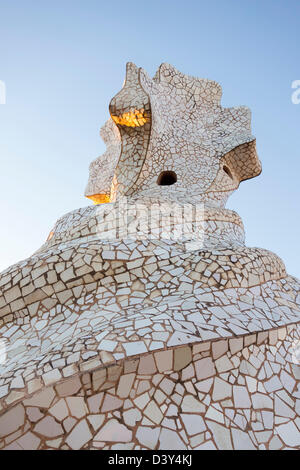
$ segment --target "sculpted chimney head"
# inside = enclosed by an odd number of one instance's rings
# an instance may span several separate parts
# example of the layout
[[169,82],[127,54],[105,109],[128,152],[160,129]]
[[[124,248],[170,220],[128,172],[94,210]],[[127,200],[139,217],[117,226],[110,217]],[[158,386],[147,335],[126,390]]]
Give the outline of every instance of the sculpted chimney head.
[[182,202],[197,203],[202,202],[209,206],[224,207],[229,196],[238,187],[240,182],[259,175],[261,171],[261,165],[256,152],[255,139],[251,132],[251,113],[247,107],[222,108],[220,104],[222,93],[220,85],[214,81],[195,78],[181,73],[169,64],[162,64],[152,80],[143,69],[128,62],[126,70],[126,78],[122,89],[111,101],[109,108],[111,118],[102,129],[101,134],[107,146],[107,151],[90,165],[90,176],[85,195],[96,203],[114,201],[123,196],[135,198],[152,198]]

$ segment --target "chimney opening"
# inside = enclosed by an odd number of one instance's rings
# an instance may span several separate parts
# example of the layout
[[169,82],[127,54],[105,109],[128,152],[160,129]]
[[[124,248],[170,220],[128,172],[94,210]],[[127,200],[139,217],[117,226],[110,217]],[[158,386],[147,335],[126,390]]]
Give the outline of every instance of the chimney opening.
[[167,186],[175,184],[177,181],[177,176],[175,172],[173,171],[164,171],[160,173],[157,180],[157,184],[161,186]]
[[223,168],[224,172],[232,179],[233,179],[233,176],[229,168],[228,167],[224,165]]

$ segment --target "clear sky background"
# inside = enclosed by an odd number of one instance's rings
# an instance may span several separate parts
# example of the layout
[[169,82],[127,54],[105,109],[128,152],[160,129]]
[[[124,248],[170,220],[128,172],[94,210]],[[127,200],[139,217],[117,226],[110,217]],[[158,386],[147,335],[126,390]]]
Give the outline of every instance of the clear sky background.
[[50,2],[34,0],[0,0],[0,79],[7,84],[7,103],[0,106],[0,270],[30,255],[42,245],[56,220],[66,212],[91,203],[83,195],[88,176],[88,164],[105,150],[99,135],[99,129],[107,119],[109,101],[122,86],[126,61],[132,61],[152,75],[161,62],[169,62],[184,73],[218,81],[223,87],[222,106],[248,105],[252,111],[252,126],[263,167],[263,175],[241,184],[239,189],[229,200],[227,206],[240,214],[245,224],[247,245],[271,249],[285,261],[289,273],[300,278],[299,248],[300,228],[299,212],[300,186],[300,105],[291,104],[292,82],[300,78],[300,0],[154,0],[148,1],[54,0]]

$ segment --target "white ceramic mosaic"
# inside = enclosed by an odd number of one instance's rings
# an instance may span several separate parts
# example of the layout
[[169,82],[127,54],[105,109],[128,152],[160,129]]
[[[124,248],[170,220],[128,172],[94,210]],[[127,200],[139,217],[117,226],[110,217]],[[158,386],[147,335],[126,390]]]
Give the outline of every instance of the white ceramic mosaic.
[[261,169],[250,127],[250,111],[244,107],[224,109],[220,105],[221,87],[215,82],[183,75],[168,64],[162,64],[153,79],[133,64],[128,64],[124,87],[110,102],[110,118],[101,131],[108,150],[92,163],[86,193],[97,205],[78,209],[60,218],[43,246],[32,256],[0,274],[0,449],[300,449],[300,344],[299,340],[300,282],[288,275],[281,259],[265,249],[246,247],[243,224],[238,214],[225,208],[227,198],[243,180],[257,176]]

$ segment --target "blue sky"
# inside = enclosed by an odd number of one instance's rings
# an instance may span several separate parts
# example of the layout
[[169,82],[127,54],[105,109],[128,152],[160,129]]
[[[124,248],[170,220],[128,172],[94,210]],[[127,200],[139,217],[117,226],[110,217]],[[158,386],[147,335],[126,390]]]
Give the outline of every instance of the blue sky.
[[205,0],[158,0],[134,2],[114,1],[66,0],[46,2],[24,0],[0,1],[0,79],[6,83],[7,103],[0,106],[0,193],[1,215],[0,246],[0,270],[32,254],[44,241],[57,218],[70,210],[90,204],[83,195],[88,176],[89,162],[105,151],[98,130],[108,117],[108,104],[111,98],[122,86],[126,61],[133,61],[153,75],[161,62],[169,62],[184,73],[218,81],[223,87],[223,106],[248,105],[252,111],[252,126],[263,167],[262,176],[241,184],[239,189],[229,200],[227,207],[236,210],[244,221],[247,245],[270,249],[283,258],[290,274],[300,277],[299,249],[300,227],[299,213],[300,185],[300,105],[291,104],[292,82],[300,78],[299,54],[300,2],[296,0]]

